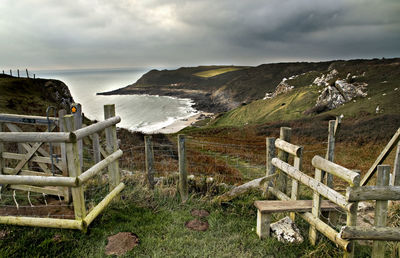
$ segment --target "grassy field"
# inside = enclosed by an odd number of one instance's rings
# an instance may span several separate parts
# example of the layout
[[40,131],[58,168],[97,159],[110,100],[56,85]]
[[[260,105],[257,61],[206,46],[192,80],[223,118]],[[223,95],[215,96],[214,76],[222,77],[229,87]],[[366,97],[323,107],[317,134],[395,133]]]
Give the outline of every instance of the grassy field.
[[[329,241],[323,238],[316,246],[311,246],[307,240],[300,244],[288,244],[280,243],[274,238],[263,241],[259,240],[255,232],[256,211],[252,204],[254,200],[260,199],[261,195],[256,191],[223,206],[210,204],[208,195],[200,195],[193,192],[188,202],[182,205],[178,196],[165,194],[171,192],[167,185],[151,192],[141,184],[141,179],[137,178],[124,179],[128,185],[122,194],[122,200],[116,201],[99,216],[90,227],[87,233],[82,233],[78,231],[66,230],[19,227],[0,225],[1,240],[0,245],[0,257],[105,257],[104,251],[107,244],[107,237],[120,232],[133,232],[139,237],[140,244],[124,256],[129,257],[276,257],[338,257],[342,255],[341,251]],[[201,220],[208,220],[209,228],[206,232],[193,231],[186,228],[184,223],[194,218],[191,214],[191,209],[206,209],[211,214]],[[357,246],[358,257],[366,257],[371,248]],[[302,232],[307,232],[308,226],[300,218],[297,222]],[[277,215],[276,219],[281,218],[283,214]]]
[[243,69],[243,67],[223,67],[225,68],[221,68],[204,71],[193,74],[194,75],[200,77],[207,78],[215,76],[229,72],[235,71]]

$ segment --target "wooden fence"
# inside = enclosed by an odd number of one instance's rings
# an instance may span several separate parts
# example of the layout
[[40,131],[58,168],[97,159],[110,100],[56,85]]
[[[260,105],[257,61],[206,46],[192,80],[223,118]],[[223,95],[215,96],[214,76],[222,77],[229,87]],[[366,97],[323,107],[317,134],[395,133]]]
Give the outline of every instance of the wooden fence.
[[[40,124],[47,123],[48,119],[44,117],[21,116],[15,115],[1,115],[0,121],[7,126],[10,132],[0,132],[0,178],[1,190],[10,189],[36,192],[59,196],[63,196],[66,202],[72,197],[75,219],[62,219],[16,216],[0,216],[0,223],[7,224],[30,226],[65,228],[85,230],[103,209],[123,190],[124,185],[120,180],[118,160],[122,155],[122,151],[118,149],[118,144],[116,134],[116,124],[120,122],[121,118],[115,115],[115,105],[104,105],[105,120],[80,129],[75,129],[75,120],[73,115],[64,115],[61,119],[51,118],[55,125],[61,127],[60,132],[24,132],[14,123]],[[88,182],[106,168],[108,168],[109,186],[109,192],[106,197],[88,212],[85,202],[84,187]],[[82,150],[78,144],[83,141],[92,141],[96,163],[88,169],[82,173]],[[47,164],[53,163],[48,153],[43,147],[43,143],[58,144],[61,154],[61,159],[54,162],[55,167],[59,169],[58,173],[49,170]],[[4,148],[5,143],[18,143],[26,150],[26,154],[6,152]],[[99,134],[105,130],[106,146],[105,151],[99,144]],[[36,162],[42,170],[33,171],[29,169],[28,162]],[[5,164],[13,164],[8,160],[17,160],[18,162],[15,167],[6,167]],[[101,153],[105,158],[100,161]]]
[[[388,200],[400,200],[400,187],[398,183],[400,173],[399,169],[400,143],[397,147],[392,182],[393,186],[389,186],[390,165],[380,165],[399,141],[400,135],[400,128],[396,133],[362,180],[357,172],[345,168],[332,162],[333,158],[333,147],[334,141],[328,139],[328,152],[325,158],[315,155],[311,162],[315,170],[315,178],[310,177],[301,171],[301,158],[302,148],[282,139],[291,139],[287,136],[290,128],[281,128],[281,135],[280,139],[267,138],[267,177],[280,172],[277,182],[268,186],[268,191],[282,201],[298,200],[298,181],[313,190],[312,211],[297,213],[310,224],[309,236],[311,243],[315,246],[319,231],[343,249],[346,257],[354,257],[354,239],[375,240],[372,253],[373,257],[384,257],[384,241],[400,241],[400,228],[387,228],[386,223]],[[323,197],[338,205],[347,215],[346,226],[342,228],[341,232],[337,231],[320,218],[321,212],[321,201]],[[375,226],[370,228],[361,228],[356,226],[358,202],[363,200],[376,200],[375,219]],[[345,196],[333,189],[333,181],[331,176],[335,176],[347,182],[349,186]],[[360,186],[362,182],[367,182],[378,169],[377,186]],[[337,127],[335,121],[330,121],[330,139],[334,136]],[[286,185],[287,179],[281,179],[286,176],[292,179],[291,195]],[[288,164],[288,155],[294,156],[294,165]],[[324,184],[324,173],[331,175],[326,178]],[[275,154],[275,146],[278,150],[278,155]]]

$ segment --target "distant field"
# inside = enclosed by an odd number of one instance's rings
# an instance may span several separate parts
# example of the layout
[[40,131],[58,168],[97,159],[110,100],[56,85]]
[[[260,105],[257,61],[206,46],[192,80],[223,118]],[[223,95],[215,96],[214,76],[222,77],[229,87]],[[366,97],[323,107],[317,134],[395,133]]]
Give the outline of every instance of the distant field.
[[240,70],[245,68],[243,67],[223,67],[225,68],[221,68],[209,70],[201,72],[196,73],[193,75],[200,77],[206,78],[211,77],[225,73]]

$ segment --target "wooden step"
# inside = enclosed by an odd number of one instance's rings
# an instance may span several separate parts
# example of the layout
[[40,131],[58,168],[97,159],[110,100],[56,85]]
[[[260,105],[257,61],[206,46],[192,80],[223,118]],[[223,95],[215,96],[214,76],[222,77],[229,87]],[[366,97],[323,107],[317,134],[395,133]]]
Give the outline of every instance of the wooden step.
[[[255,201],[254,204],[260,212],[264,214],[267,213],[290,212],[307,212],[311,211],[312,207],[312,200],[293,200],[289,201],[271,200],[265,200],[261,201]],[[328,200],[321,200],[321,210],[325,211],[338,210],[342,209],[339,206]]]

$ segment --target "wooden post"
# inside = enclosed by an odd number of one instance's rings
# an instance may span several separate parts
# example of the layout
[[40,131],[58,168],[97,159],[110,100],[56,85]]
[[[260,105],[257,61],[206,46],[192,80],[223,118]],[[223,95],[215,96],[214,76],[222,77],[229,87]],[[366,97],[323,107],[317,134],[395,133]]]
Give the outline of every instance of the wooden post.
[[[81,169],[78,150],[78,145],[76,141],[71,143],[66,143],[66,149],[68,165],[68,171],[70,177],[77,177],[81,175]],[[71,191],[72,193],[74,207],[75,217],[76,220],[83,220],[86,215],[86,210],[85,205],[84,192],[83,187],[79,186],[77,187],[72,187]],[[65,115],[64,118],[64,131],[73,131],[74,125],[74,119],[72,115]]]
[[392,179],[391,185],[396,186],[400,186],[400,141],[397,146],[397,150],[396,151],[394,165]]
[[101,160],[100,142],[100,138],[98,133],[94,133],[92,136],[92,143],[93,153],[93,157],[95,164],[99,163]]
[[[349,210],[348,212],[347,210],[346,226],[356,226],[357,224],[357,216],[358,202],[353,202]],[[350,258],[354,257],[355,251],[354,253],[354,248],[356,241],[349,241],[351,242],[351,246],[353,246],[352,250],[349,252],[345,252],[343,257]],[[334,213],[330,213],[330,215],[329,219],[334,223],[335,223],[334,219],[338,219],[337,218],[333,216],[337,215]],[[358,187],[360,186],[360,182],[359,180],[355,180],[353,183],[352,187]],[[360,173],[360,171],[353,171],[356,172]]]
[[275,138],[269,137],[266,140],[266,176],[273,175],[275,172],[275,168],[272,164],[271,161],[275,156]]
[[[74,105],[76,108],[76,112],[73,113],[74,121],[74,130],[77,130],[82,128],[82,108],[80,103],[75,103]],[[83,143],[81,138],[77,143],[78,143],[79,152],[80,162],[81,170],[83,167]]]
[[146,168],[146,172],[148,180],[149,187],[152,189],[153,189],[155,184],[154,179],[154,173],[155,175],[154,166],[154,154],[153,150],[152,137],[150,136],[146,136],[144,137],[145,141],[145,150]]
[[178,147],[179,167],[179,189],[182,201],[182,202],[186,202],[188,198],[188,186],[187,177],[186,158],[185,139],[185,135],[178,135]]
[[[299,196],[299,183],[297,180],[293,179],[292,179],[291,198],[293,200],[297,200]],[[303,169],[302,168],[302,158],[303,148],[302,146],[299,155],[294,157],[294,167],[299,170]],[[294,223],[295,221],[295,212],[291,212],[290,215],[290,217]]]
[[[330,120],[329,122],[328,139],[328,143],[327,152],[325,158],[326,159],[333,162],[334,160],[335,137],[335,129],[336,121],[334,120]],[[329,173],[325,173],[323,170],[322,174],[323,178],[325,178],[326,185],[330,187],[331,188],[333,188],[333,176]]]
[[[376,201],[375,211],[374,226],[379,227],[386,227],[387,218],[388,202],[387,200],[383,201]],[[390,166],[388,165],[379,165],[377,169],[378,174],[377,177],[377,181],[376,186],[386,186],[389,184]],[[385,242],[381,241],[373,241],[372,257],[385,257]]]
[[20,78],[19,68],[18,70],[17,68],[17,77]]
[[12,76],[12,70],[10,68],[10,76]]
[[33,78],[36,79],[36,75],[34,73]]
[[[272,164],[271,162],[272,160],[275,156],[275,138],[271,137],[267,137],[266,140],[266,176],[269,176],[275,174],[275,168]],[[266,197],[267,199],[271,196],[267,188],[263,196]],[[268,185],[267,187],[271,186],[273,185],[272,180],[271,180]],[[274,182],[276,179],[275,177]]]
[[[68,167],[66,151],[66,144],[62,142],[61,144],[60,142],[60,154],[61,158],[62,174],[63,176],[67,177],[69,176],[68,171]],[[58,119],[59,125],[59,130],[60,132],[64,132],[65,131],[64,118],[65,114],[66,116],[66,110],[62,109],[58,112],[59,121]],[[70,188],[66,188],[64,199],[65,202],[69,203],[71,199],[71,190]]]
[[[106,137],[106,152],[110,155],[114,152],[118,150],[118,143],[116,131],[116,124],[105,129]],[[108,168],[111,181],[110,184],[110,191],[111,191],[120,183],[119,162],[120,161],[116,160],[110,164]],[[112,118],[110,117],[115,117],[115,106],[114,104],[110,104],[108,105],[104,105],[104,115],[105,119]]]
[[26,68],[26,75],[28,79],[29,77],[28,68],[27,70]]
[[[287,177],[285,173],[281,171],[278,171],[277,184],[276,186],[278,190],[279,190],[287,194],[288,194],[287,183]],[[291,128],[285,127],[281,127],[280,130],[280,139],[281,139],[287,142],[290,142],[291,134]],[[280,150],[278,150],[278,158],[283,161],[287,163],[288,162],[289,154],[284,151]]]
[[[4,144],[1,140],[0,142],[0,175],[3,174],[4,163],[4,159],[3,159],[2,155],[4,151]],[[0,132],[4,131],[3,130],[3,123],[0,123]],[[1,189],[0,192],[3,190],[5,189]]]
[[[321,198],[320,194],[316,191],[314,191],[313,195],[313,199],[312,214],[315,218],[319,219],[320,215],[321,207]],[[312,245],[316,245],[318,234],[317,230],[315,226],[311,225],[310,227],[309,234],[309,238]],[[315,180],[319,181],[317,182],[322,182],[322,172],[320,169],[316,168],[315,171]]]

